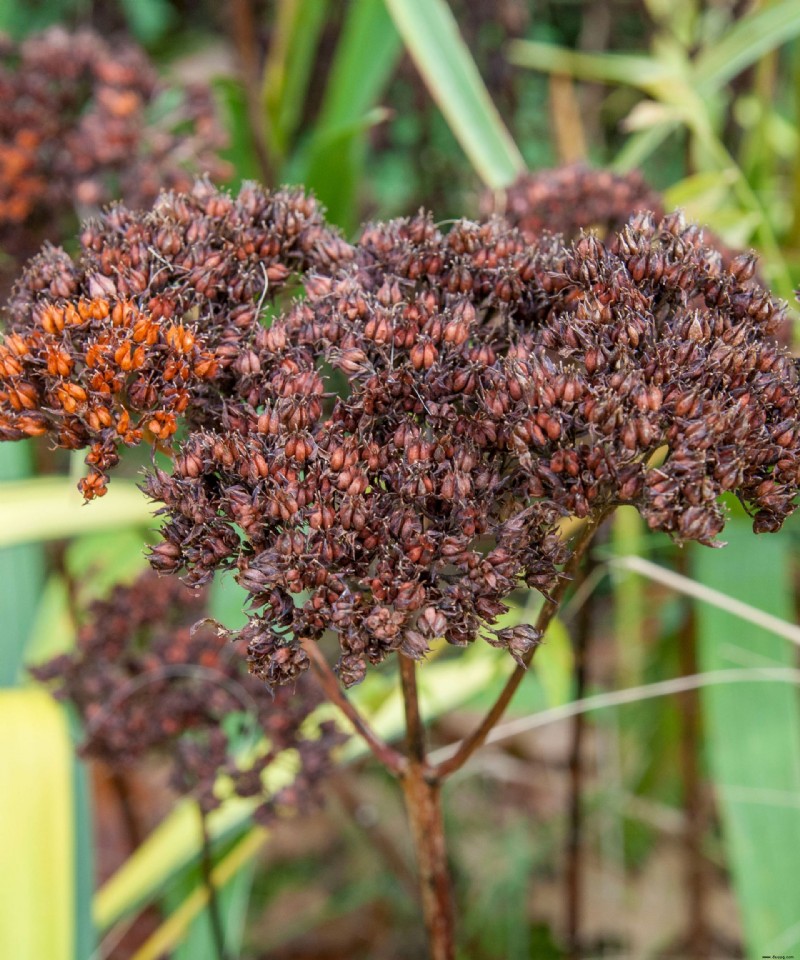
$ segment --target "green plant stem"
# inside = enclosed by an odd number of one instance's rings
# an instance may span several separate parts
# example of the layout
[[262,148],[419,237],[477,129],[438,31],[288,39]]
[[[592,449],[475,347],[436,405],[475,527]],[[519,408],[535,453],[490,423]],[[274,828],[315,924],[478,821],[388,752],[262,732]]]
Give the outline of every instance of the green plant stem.
[[[472,733],[461,742],[453,755],[434,768],[434,774],[443,780],[462,767],[472,755],[486,740],[492,729],[502,716],[526,673],[537,647],[533,647],[525,657],[523,663],[515,668],[495,702]],[[593,537],[610,510],[602,510],[597,515],[588,517],[576,540],[572,554],[565,567],[560,580],[542,607],[535,626],[543,635],[551,623]]]
[[[580,943],[583,900],[583,815],[582,807],[583,785],[583,747],[586,730],[586,714],[575,714],[572,724],[569,757],[569,822],[566,849],[566,913],[568,945],[567,949],[570,960],[579,960],[581,953]],[[595,595],[593,591],[579,609],[574,633],[575,681],[574,699],[580,702],[586,695],[588,672],[588,656],[592,632],[592,622]],[[583,583],[592,572],[592,564],[588,562],[584,572]]]
[[208,897],[208,911],[214,945],[218,960],[228,960],[225,945],[225,938],[216,886],[213,875],[213,864],[211,852],[211,842],[206,815],[198,802],[197,806],[201,828],[201,852],[200,861],[204,884]]
[[429,946],[431,960],[455,960],[455,929],[451,882],[448,867],[441,802],[441,781],[432,772],[425,758],[424,728],[421,720],[417,690],[415,661],[399,654],[401,680],[407,732],[408,766],[400,778],[416,857],[420,893]]
[[[701,777],[698,758],[702,734],[699,694],[694,690],[687,690],[680,694],[681,712],[680,760],[686,828],[684,837],[685,875],[688,915],[686,944],[692,960],[708,960],[711,954],[712,936],[707,915],[708,893],[707,871],[703,852],[704,816]],[[698,673],[696,619],[692,605],[687,605],[683,622],[678,633],[678,651],[681,675],[690,676]],[[678,569],[685,576],[688,572],[688,559],[685,550],[677,558]]]

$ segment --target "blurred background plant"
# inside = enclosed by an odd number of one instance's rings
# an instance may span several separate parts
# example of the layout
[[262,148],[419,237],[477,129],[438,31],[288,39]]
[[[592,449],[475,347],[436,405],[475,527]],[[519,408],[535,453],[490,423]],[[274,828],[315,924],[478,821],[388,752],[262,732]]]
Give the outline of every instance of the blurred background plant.
[[[581,161],[625,171],[638,166],[669,208],[679,206],[734,248],[756,247],[764,277],[788,300],[800,274],[800,3],[776,2],[567,2],[436,0],[234,0],[222,5],[167,1],[7,0],[0,11],[0,27],[15,43],[48,26],[95,28],[108,44],[138,42],[155,65],[167,107],[194,81],[211,85],[227,147],[183,155],[186,167],[208,168],[235,187],[242,179],[305,183],[328,206],[330,219],[351,233],[361,221],[431,208],[442,219],[507,208],[506,188],[525,170]],[[798,712],[796,520],[785,537],[753,539],[741,512],[728,525],[726,550],[678,549],[621,510],[519,694],[494,746],[477,757],[447,794],[466,957],[732,957],[800,951],[796,850],[800,848],[800,717]],[[0,787],[0,848],[13,866],[0,879],[0,954],[22,958],[215,958],[218,954],[207,912],[208,885],[195,809],[168,793],[163,764],[120,774],[73,759],[78,721],[50,700],[24,669],[76,645],[76,612],[142,571],[142,540],[154,523],[135,485],[143,454],[131,451],[107,498],[83,509],[74,486],[80,465],[36,445],[0,446],[2,605],[0,732],[6,772]],[[359,779],[336,780],[329,809],[297,823],[251,828],[252,801],[230,801],[207,817],[227,951],[239,957],[409,957],[421,952],[413,895],[406,894],[405,825],[385,779],[351,743],[341,754]],[[420,673],[424,706],[440,744],[457,737],[445,710],[478,711],[502,682],[502,654],[477,646],[458,661],[438,656]],[[111,194],[76,195],[55,179],[61,166],[47,172],[47,185],[67,198],[35,236],[70,246],[78,218]],[[386,737],[400,731],[400,707],[389,670],[358,688],[359,703]],[[211,610],[227,626],[242,624],[242,594],[231,581],[212,587]],[[3,229],[2,256],[24,259],[32,250],[24,229]],[[11,75],[20,63],[9,42],[2,67]],[[136,123],[158,122],[159,109],[152,106]],[[3,127],[3,157],[14,147]]]

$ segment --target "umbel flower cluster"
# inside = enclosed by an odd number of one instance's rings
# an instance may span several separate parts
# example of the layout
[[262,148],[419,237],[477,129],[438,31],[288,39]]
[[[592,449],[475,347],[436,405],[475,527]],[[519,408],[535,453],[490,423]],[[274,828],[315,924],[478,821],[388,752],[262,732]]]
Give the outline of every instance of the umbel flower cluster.
[[18,224],[45,221],[52,230],[65,210],[93,208],[120,196],[133,206],[150,206],[162,188],[190,189],[194,174],[204,171],[222,176],[224,169],[216,155],[224,140],[215,118],[209,89],[197,85],[174,91],[176,103],[162,89],[144,51],[127,41],[110,44],[91,29],[70,33],[57,26],[17,44],[3,37],[0,43],[0,235],[13,250]]
[[[137,762],[146,756],[159,755],[169,758],[171,784],[180,794],[191,793],[206,813],[218,806],[225,795],[258,798],[257,817],[263,821],[285,808],[295,808],[315,796],[316,787],[332,765],[331,751],[344,740],[331,722],[313,723],[308,720],[321,698],[305,677],[292,692],[287,687],[273,692],[247,672],[245,657],[210,625],[195,623],[206,613],[204,592],[191,590],[173,578],[159,578],[149,570],[131,585],[116,587],[108,599],[94,602],[78,632],[76,649],[33,670],[41,681],[52,682],[57,697],[74,704],[84,724],[85,740],[81,751],[114,767]],[[270,766],[284,764],[288,785],[271,794],[264,777]]]
[[[100,492],[118,444],[137,441],[119,432],[118,417],[174,448],[172,471],[152,470],[145,487],[166,519],[152,565],[201,585],[221,570],[232,570],[251,597],[250,623],[245,630],[252,670],[273,685],[293,681],[309,664],[305,648],[330,630],[339,638],[339,677],[350,685],[394,650],[420,659],[436,637],[461,647],[481,636],[524,663],[540,637],[531,626],[497,629],[509,595],[523,584],[549,595],[559,584],[573,548],[561,535],[563,517],[599,519],[620,504],[634,504],[651,527],[679,539],[714,544],[726,521],[718,494],[732,491],[752,513],[756,531],[776,530],[793,508],[798,487],[800,390],[792,357],[773,338],[786,312],[754,279],[754,257],[745,254],[727,263],[682,216],[638,213],[605,241],[588,234],[571,243],[550,234],[527,238],[505,221],[458,222],[446,233],[427,214],[367,227],[352,246],[324,226],[313,203],[298,194],[269,196],[250,186],[235,201],[201,183],[191,197],[167,196],[146,216],[117,208],[87,230],[78,263],[50,249],[23,275],[11,305],[0,386],[4,437],[46,433],[66,447],[100,444],[102,459],[83,492]],[[135,325],[144,323],[154,338],[134,371],[95,373],[93,350],[112,341],[126,363],[139,347]],[[301,274],[304,297],[275,304],[267,321],[263,306],[293,274]],[[159,412],[186,417],[185,436],[160,428]],[[110,392],[115,406],[108,426],[95,417]],[[248,243],[254,229],[270,237],[268,248]],[[65,355],[61,369],[47,359],[54,346]],[[137,318],[127,325],[116,320],[129,308]],[[289,214],[263,217],[276,204]]]

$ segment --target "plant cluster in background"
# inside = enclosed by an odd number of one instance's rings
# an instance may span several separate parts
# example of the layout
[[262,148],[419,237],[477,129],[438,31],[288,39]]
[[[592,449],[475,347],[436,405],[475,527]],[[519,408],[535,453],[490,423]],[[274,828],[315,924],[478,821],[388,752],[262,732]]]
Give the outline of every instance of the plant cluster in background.
[[[32,671],[38,680],[51,683],[58,697],[76,706],[85,730],[82,752],[114,768],[126,768],[152,753],[168,758],[171,786],[180,794],[191,794],[206,815],[230,795],[257,799],[254,815],[259,822],[268,822],[277,811],[307,809],[331,767],[330,751],[344,740],[331,721],[316,723],[308,720],[322,698],[308,681],[273,693],[248,674],[244,652],[233,645],[209,622],[205,622],[207,595],[147,571],[129,585],[114,587],[108,599],[92,603],[79,629],[75,650],[51,660]],[[272,765],[283,769],[284,785],[265,779]]]

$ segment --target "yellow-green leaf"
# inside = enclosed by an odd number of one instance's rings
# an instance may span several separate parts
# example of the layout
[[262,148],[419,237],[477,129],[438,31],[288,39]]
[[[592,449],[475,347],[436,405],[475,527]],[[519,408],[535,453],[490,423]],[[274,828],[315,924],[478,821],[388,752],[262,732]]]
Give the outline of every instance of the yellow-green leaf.
[[0,874],[0,957],[16,960],[73,960],[75,900],[74,863],[72,749],[63,709],[41,690],[32,688],[0,690],[0,754],[4,760],[0,785],[0,848],[6,866]]

